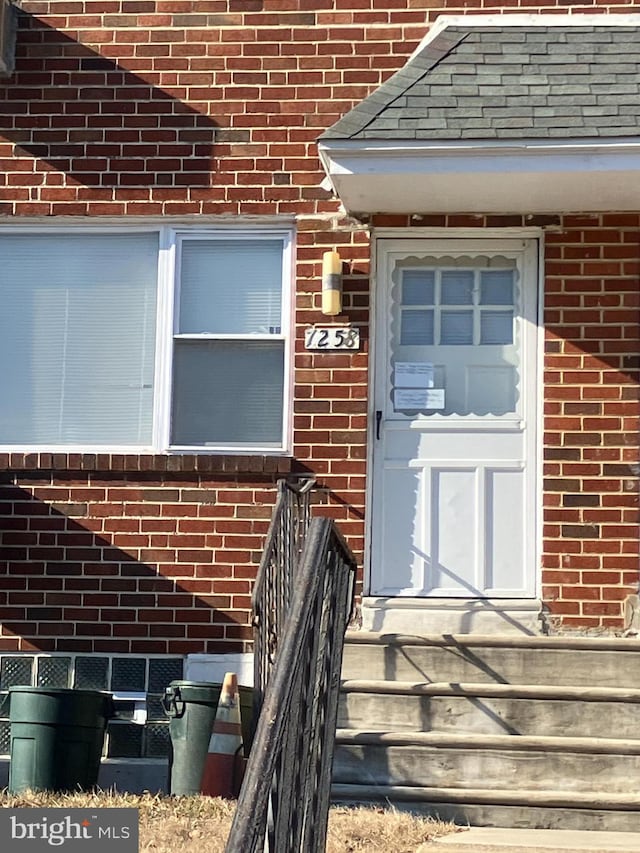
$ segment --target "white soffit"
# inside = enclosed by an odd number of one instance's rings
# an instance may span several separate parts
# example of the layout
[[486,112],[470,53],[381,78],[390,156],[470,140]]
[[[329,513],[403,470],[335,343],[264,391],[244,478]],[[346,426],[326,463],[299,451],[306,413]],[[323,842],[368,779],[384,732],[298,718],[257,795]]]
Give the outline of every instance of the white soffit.
[[350,213],[379,213],[481,212],[494,213],[630,210],[640,210],[640,139],[604,141],[545,143],[539,140],[514,143],[459,143],[445,144],[328,140],[319,144],[320,156],[332,188]]

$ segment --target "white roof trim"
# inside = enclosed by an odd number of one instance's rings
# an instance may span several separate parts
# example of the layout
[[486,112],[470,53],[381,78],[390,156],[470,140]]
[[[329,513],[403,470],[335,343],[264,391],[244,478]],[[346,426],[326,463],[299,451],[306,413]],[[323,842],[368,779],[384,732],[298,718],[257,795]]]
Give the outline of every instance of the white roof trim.
[[320,156],[334,191],[349,213],[440,213],[463,212],[492,213],[552,213],[573,211],[640,210],[640,138],[599,141],[590,140],[534,140],[466,142],[393,142],[325,141],[320,144]]
[[514,13],[506,13],[483,15],[442,15],[437,18],[407,61],[408,62],[438,35],[449,27],[460,27],[465,28],[525,26],[530,27],[548,27],[587,26],[591,27],[632,26],[640,27],[640,13],[573,14],[569,13],[556,15],[548,14]]
[[326,139],[317,143],[324,163],[328,157],[344,153],[352,157],[373,155],[378,153],[390,156],[405,157],[422,151],[426,153],[439,152],[453,156],[471,153],[478,154],[486,154],[531,151],[543,150],[547,153],[561,152],[566,153],[592,153],[634,151],[640,150],[640,137],[609,137],[599,140],[592,138],[530,139],[450,140],[394,140]]

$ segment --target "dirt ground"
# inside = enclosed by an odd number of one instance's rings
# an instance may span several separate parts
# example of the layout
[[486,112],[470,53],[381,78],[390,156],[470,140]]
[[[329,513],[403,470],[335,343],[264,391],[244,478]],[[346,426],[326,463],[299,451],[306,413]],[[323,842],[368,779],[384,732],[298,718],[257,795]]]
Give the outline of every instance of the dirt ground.
[[[139,808],[140,817],[140,852],[151,853],[223,853],[235,806],[235,802],[201,796],[183,797],[122,795],[109,793],[61,795],[39,793],[11,796],[4,792],[0,796],[0,808],[40,807],[86,808],[129,807]],[[451,824],[429,819],[422,819],[390,809],[333,807],[330,813],[327,853],[424,853],[431,849],[430,840],[456,830]]]

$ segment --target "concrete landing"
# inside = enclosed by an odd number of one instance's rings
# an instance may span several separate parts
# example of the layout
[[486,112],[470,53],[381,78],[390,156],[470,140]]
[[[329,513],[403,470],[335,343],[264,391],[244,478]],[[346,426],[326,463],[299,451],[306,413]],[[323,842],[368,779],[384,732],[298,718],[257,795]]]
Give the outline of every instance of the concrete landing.
[[640,833],[630,832],[604,832],[573,830],[542,830],[472,827],[423,845],[415,853],[640,853]]

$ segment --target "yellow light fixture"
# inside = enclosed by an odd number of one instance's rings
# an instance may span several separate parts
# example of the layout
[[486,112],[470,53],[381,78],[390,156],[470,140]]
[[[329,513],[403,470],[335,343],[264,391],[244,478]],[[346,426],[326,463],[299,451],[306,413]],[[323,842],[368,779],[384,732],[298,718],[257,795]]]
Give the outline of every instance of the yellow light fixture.
[[342,310],[342,262],[340,256],[337,251],[328,251],[323,254],[322,283],[322,312],[324,315],[333,316],[340,314]]

